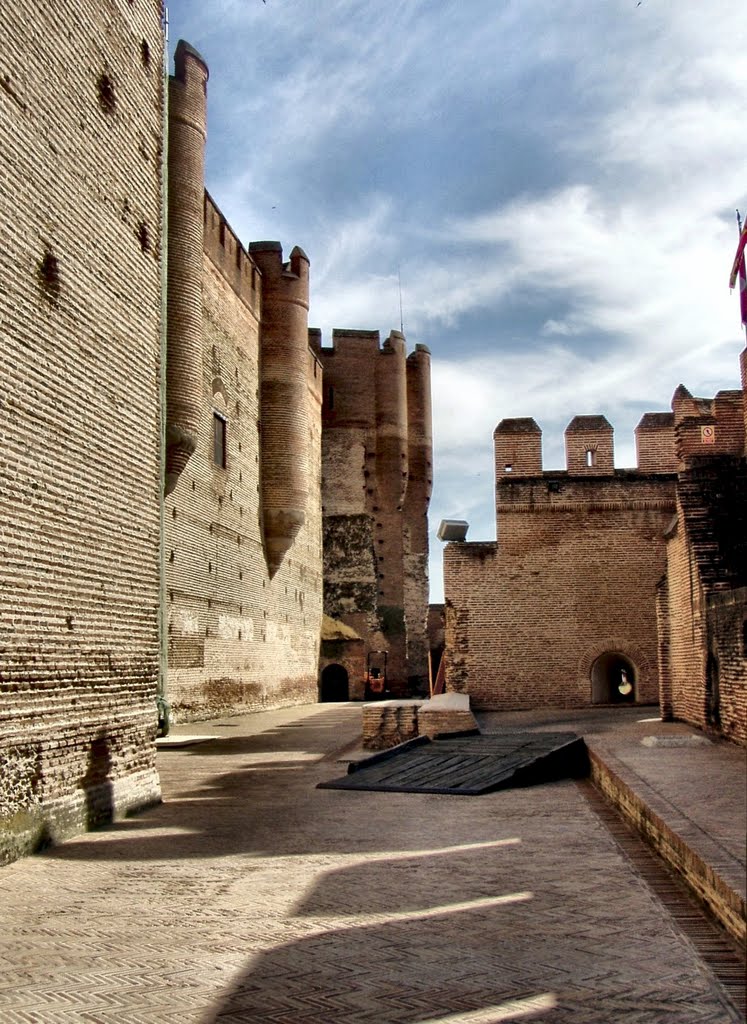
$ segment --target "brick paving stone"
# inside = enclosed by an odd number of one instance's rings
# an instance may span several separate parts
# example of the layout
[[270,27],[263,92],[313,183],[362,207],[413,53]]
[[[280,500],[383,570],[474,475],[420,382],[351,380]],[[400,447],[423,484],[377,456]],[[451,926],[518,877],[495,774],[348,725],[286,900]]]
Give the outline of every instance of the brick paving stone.
[[566,782],[472,798],[316,790],[316,783],[340,773],[333,752],[353,742],[359,731],[359,706],[319,705],[206,723],[205,730],[221,737],[203,745],[158,754],[166,803],[152,811],[7,867],[0,872],[0,1019],[5,1024],[172,1024],[318,1024],[494,1024],[507,1019],[545,1024],[722,1024],[739,1019],[712,975],[661,903],[625,858],[574,783]]

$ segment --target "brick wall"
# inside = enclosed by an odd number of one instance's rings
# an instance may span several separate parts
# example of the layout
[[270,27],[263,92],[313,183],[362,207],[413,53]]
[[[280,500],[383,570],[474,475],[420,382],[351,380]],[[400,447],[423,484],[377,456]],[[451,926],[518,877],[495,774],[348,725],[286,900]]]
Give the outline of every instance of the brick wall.
[[162,41],[159,3],[79,2],[5,5],[0,26],[3,73],[0,94],[0,140],[4,156],[0,200],[0,303],[4,330],[0,356],[2,453],[0,471],[3,548],[0,579],[0,860],[12,859],[45,839],[55,839],[159,798],[154,752],[158,666],[161,235]]
[[747,630],[747,587],[709,594],[706,614],[712,664],[711,684],[713,705],[711,722],[725,737],[747,745]]
[[660,423],[649,416],[648,431],[657,438],[644,447],[650,472],[613,469],[612,428],[603,416],[576,416],[566,431],[568,470],[553,472],[542,471],[540,429],[532,419],[502,420],[495,432],[497,543],[452,543],[445,548],[444,571],[446,606],[446,685],[449,690],[468,692],[477,708],[527,708],[551,705],[571,707],[619,701],[622,668],[633,682],[632,701],[654,702],[658,699],[656,587],[665,569],[664,530],[674,514],[673,438],[671,417]]
[[323,445],[324,564],[324,613],[351,626],[365,642],[366,651],[388,651],[387,675],[390,688],[398,696],[427,687],[427,514],[432,478],[430,383],[430,355],[423,345],[407,356],[404,338],[394,331],[381,347],[378,332],[335,330],[332,348],[322,348],[320,332],[310,331],[310,339],[324,366]]
[[[307,449],[303,454],[309,494],[303,523],[272,576],[263,542],[263,512],[260,482],[260,376],[259,335],[262,311],[262,277],[251,255],[242,246],[211,199],[206,196],[203,277],[203,343],[201,411],[197,446],[165,506],[167,577],[169,604],[169,698],[175,720],[182,721],[317,700],[317,667],[321,619],[321,366],[307,348],[305,360],[305,395],[300,413],[306,422]],[[215,430],[225,430],[225,468],[216,462]]]
[[[592,480],[563,482],[564,491],[547,493],[548,479],[537,485],[514,481],[517,509],[500,511],[498,544],[449,544],[445,552],[445,591],[447,603],[447,689],[467,690],[475,707],[524,708],[544,706],[584,706],[592,703],[591,674],[595,659],[612,652],[630,660],[635,671],[635,698],[641,702],[654,702],[658,697],[655,586],[664,569],[663,529],[672,515],[673,482],[667,478],[635,480],[613,478],[605,482],[602,501],[593,500],[601,484]],[[539,486],[551,500],[539,507]]]
[[743,458],[715,453],[711,456],[691,456],[688,469],[679,474],[677,486],[677,521],[667,533],[667,556],[666,593],[661,596],[660,682],[663,713],[721,733],[738,742],[747,742],[747,665],[744,642],[745,588],[747,581],[747,547],[743,512],[747,499],[747,466]]
[[705,677],[706,669],[704,619],[704,597],[701,584],[684,529],[681,504],[678,500],[677,521],[667,534],[666,564],[666,651],[661,655],[660,679],[668,693],[668,699],[662,699],[662,712],[668,717],[680,718],[701,726],[705,725]]
[[676,461],[673,413],[647,413],[642,416],[635,430],[637,466],[641,472],[675,472],[677,467]]

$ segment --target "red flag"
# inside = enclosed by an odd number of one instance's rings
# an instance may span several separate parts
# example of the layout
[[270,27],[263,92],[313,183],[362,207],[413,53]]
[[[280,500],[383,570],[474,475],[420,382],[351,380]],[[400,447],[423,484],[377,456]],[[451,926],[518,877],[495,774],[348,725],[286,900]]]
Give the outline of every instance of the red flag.
[[737,250],[734,259],[730,276],[729,284],[730,290],[735,287],[737,277],[740,271],[740,263],[744,264],[744,252],[747,241],[747,220],[740,234]]
[[741,319],[742,325],[747,328],[747,273],[745,265],[745,255],[743,250],[740,262],[738,275],[739,277],[740,301]]

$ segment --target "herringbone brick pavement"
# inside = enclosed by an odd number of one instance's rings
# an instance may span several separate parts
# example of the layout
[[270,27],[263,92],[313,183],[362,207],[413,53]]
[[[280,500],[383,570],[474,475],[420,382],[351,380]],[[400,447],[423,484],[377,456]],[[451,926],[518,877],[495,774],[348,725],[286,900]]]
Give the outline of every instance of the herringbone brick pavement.
[[635,872],[572,781],[472,798],[316,790],[314,784],[341,771],[329,753],[352,741],[359,729],[360,708],[322,705],[209,723],[219,740],[159,756],[166,804],[139,817],[4,868],[0,876],[0,1020],[5,1024],[246,1024],[490,1024],[517,1019],[550,1024],[724,1024],[738,1019],[716,981],[651,890]]

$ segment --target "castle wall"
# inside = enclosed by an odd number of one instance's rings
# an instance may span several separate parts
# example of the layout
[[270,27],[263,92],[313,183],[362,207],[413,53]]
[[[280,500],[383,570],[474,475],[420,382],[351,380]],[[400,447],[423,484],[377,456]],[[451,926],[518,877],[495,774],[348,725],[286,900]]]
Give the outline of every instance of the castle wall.
[[[592,702],[592,667],[597,658],[609,652],[626,657],[635,668],[635,700],[654,703],[658,697],[655,586],[664,569],[664,547],[661,535],[673,509],[673,482],[667,478],[611,478],[607,480],[555,478],[548,474],[540,481],[510,481],[510,492],[500,504],[498,544],[451,544],[446,547],[444,568],[447,609],[447,688],[469,692],[476,708],[584,707]],[[557,482],[559,491],[548,490]]]
[[723,592],[714,592],[707,598],[706,619],[711,652],[711,686],[718,689],[718,713],[711,716],[711,721],[726,738],[747,745],[747,632],[745,628],[747,621],[747,586]]
[[666,564],[666,610],[667,648],[660,662],[660,681],[667,697],[662,700],[662,713],[666,716],[685,720],[701,726],[706,725],[705,706],[705,687],[706,671],[705,600],[696,565],[692,557],[683,521],[681,503],[678,502],[677,521],[667,533]]
[[378,331],[334,331],[332,349],[321,348],[319,332],[310,332],[311,341],[324,366],[323,442],[324,566],[324,613],[352,627],[365,642],[366,651],[386,651],[388,684],[396,695],[405,695],[410,688],[425,688],[427,679],[427,514],[432,475],[430,384],[430,355],[423,345],[407,356],[404,338],[394,331],[381,347]]
[[132,6],[105,0],[66,7],[20,3],[4,5],[0,42],[4,63],[0,105],[0,144],[4,153],[0,213],[0,309],[4,330],[0,352],[2,459],[0,467],[3,554],[0,573],[0,860],[12,859],[48,839],[58,839],[160,798],[154,751],[158,668],[161,237],[162,41],[160,4],[150,0]]
[[[660,652],[660,681],[662,713],[719,733],[738,742],[747,743],[747,655],[744,624],[747,619],[747,546],[743,510],[747,501],[747,465],[741,455],[715,452],[710,456],[695,448],[696,433],[690,417],[683,421],[697,453],[691,456],[677,480],[677,519],[667,534],[667,567],[662,604]],[[713,417],[716,439],[730,436],[717,415]],[[727,423],[740,422],[734,415],[734,402],[728,402]]]
[[302,402],[294,415],[304,426],[303,472],[308,492],[303,521],[273,574],[263,536],[262,454],[259,423],[265,424],[267,408],[261,406],[260,334],[263,311],[263,278],[252,256],[244,249],[210,198],[206,196],[202,287],[203,303],[200,416],[197,445],[165,507],[167,582],[169,602],[169,669],[168,694],[175,720],[185,721],[316,700],[321,608],[321,367],[307,346],[304,357]]
[[534,420],[503,420],[495,431],[497,543],[451,543],[445,549],[444,569],[446,608],[446,689],[469,692],[475,707],[503,709],[548,706],[571,707],[616,701],[616,691],[607,682],[626,663],[634,675],[632,699],[645,704],[658,699],[656,586],[666,566],[663,533],[674,512],[674,475],[667,472],[671,450],[653,472],[613,470],[612,427],[601,417],[575,417],[566,432],[568,469],[552,473],[541,470],[541,434]]

